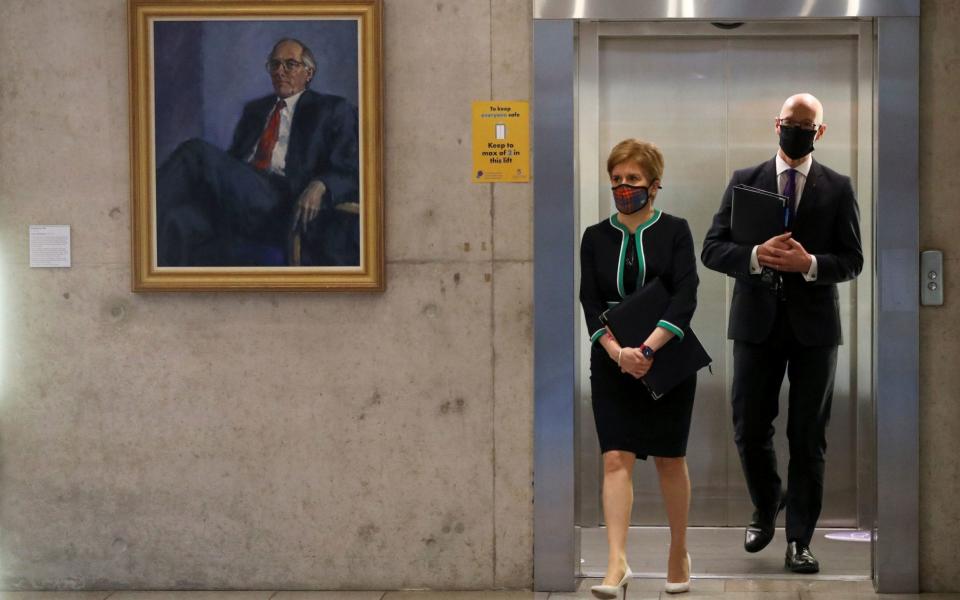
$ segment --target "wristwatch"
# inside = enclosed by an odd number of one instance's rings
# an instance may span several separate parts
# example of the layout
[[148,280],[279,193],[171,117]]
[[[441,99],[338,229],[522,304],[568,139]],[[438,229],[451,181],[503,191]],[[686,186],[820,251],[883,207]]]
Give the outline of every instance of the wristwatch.
[[642,355],[647,359],[652,359],[656,351],[645,344],[642,344],[639,349]]

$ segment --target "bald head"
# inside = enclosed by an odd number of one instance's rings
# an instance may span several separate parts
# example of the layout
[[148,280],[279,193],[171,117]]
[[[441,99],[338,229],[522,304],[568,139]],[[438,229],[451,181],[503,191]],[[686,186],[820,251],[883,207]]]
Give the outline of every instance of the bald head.
[[790,166],[794,167],[805,161],[813,149],[813,142],[820,140],[826,131],[826,126],[823,122],[823,107],[820,101],[810,93],[801,93],[790,96],[784,103],[778,117],[775,121],[776,132],[780,138],[780,148],[778,153]]
[[788,119],[795,122],[801,122],[805,121],[819,124],[823,122],[823,105],[814,95],[807,93],[794,94],[785,100],[779,115],[781,119]]

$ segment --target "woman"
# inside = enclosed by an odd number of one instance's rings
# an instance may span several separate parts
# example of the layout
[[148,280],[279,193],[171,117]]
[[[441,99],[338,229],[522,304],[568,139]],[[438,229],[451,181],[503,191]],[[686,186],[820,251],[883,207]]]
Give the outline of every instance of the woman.
[[[609,545],[608,565],[603,584],[591,589],[598,598],[615,598],[627,585],[630,574],[625,551],[633,497],[632,470],[636,459],[653,455],[671,530],[666,589],[667,593],[688,592],[691,566],[685,543],[690,496],[690,486],[685,455],[696,383],[695,374],[654,402],[640,380],[656,361],[656,352],[677,335],[682,337],[695,310],[698,280],[692,235],[686,220],[656,210],[655,205],[665,161],[656,145],[630,138],[615,145],[606,163],[617,210],[616,214],[586,230],[581,243],[581,279],[580,298],[591,337],[591,393],[597,431],[603,455],[604,471],[602,498]],[[622,347],[599,319],[602,312],[658,276],[671,294],[671,303],[654,330],[639,348]]]

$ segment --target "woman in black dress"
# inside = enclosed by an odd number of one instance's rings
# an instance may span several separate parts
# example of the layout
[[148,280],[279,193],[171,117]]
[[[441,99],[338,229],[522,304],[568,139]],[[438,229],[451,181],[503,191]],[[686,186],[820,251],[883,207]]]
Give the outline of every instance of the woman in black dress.
[[[692,235],[686,221],[654,208],[663,170],[663,156],[655,145],[630,138],[614,146],[606,164],[618,212],[585,230],[581,246],[581,277],[580,298],[591,337],[591,386],[593,410],[604,462],[603,505],[609,544],[608,568],[602,585],[592,587],[595,597],[614,598],[630,579],[625,550],[633,498],[632,472],[635,459],[653,455],[671,530],[666,591],[675,593],[689,591],[690,561],[685,542],[691,487],[685,457],[697,376],[693,375],[655,402],[640,380],[656,361],[656,351],[676,336],[682,338],[695,311],[698,280]],[[611,332],[602,325],[599,318],[604,311],[658,276],[671,294],[671,303],[653,332],[639,348],[621,347]]]

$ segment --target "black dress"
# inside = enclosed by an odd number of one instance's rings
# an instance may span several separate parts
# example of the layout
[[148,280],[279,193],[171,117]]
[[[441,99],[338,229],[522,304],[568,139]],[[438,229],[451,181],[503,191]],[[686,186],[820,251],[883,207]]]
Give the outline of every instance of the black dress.
[[685,456],[696,384],[695,374],[658,400],[652,399],[641,381],[621,371],[597,340],[606,332],[599,319],[600,314],[655,277],[659,277],[671,294],[671,303],[658,324],[683,339],[696,307],[696,290],[699,282],[692,236],[686,220],[655,210],[650,219],[640,225],[633,235],[618,221],[617,214],[585,230],[581,245],[581,274],[580,297],[592,346],[590,375],[593,411],[602,452],[625,449],[643,460],[648,456],[676,457]]

